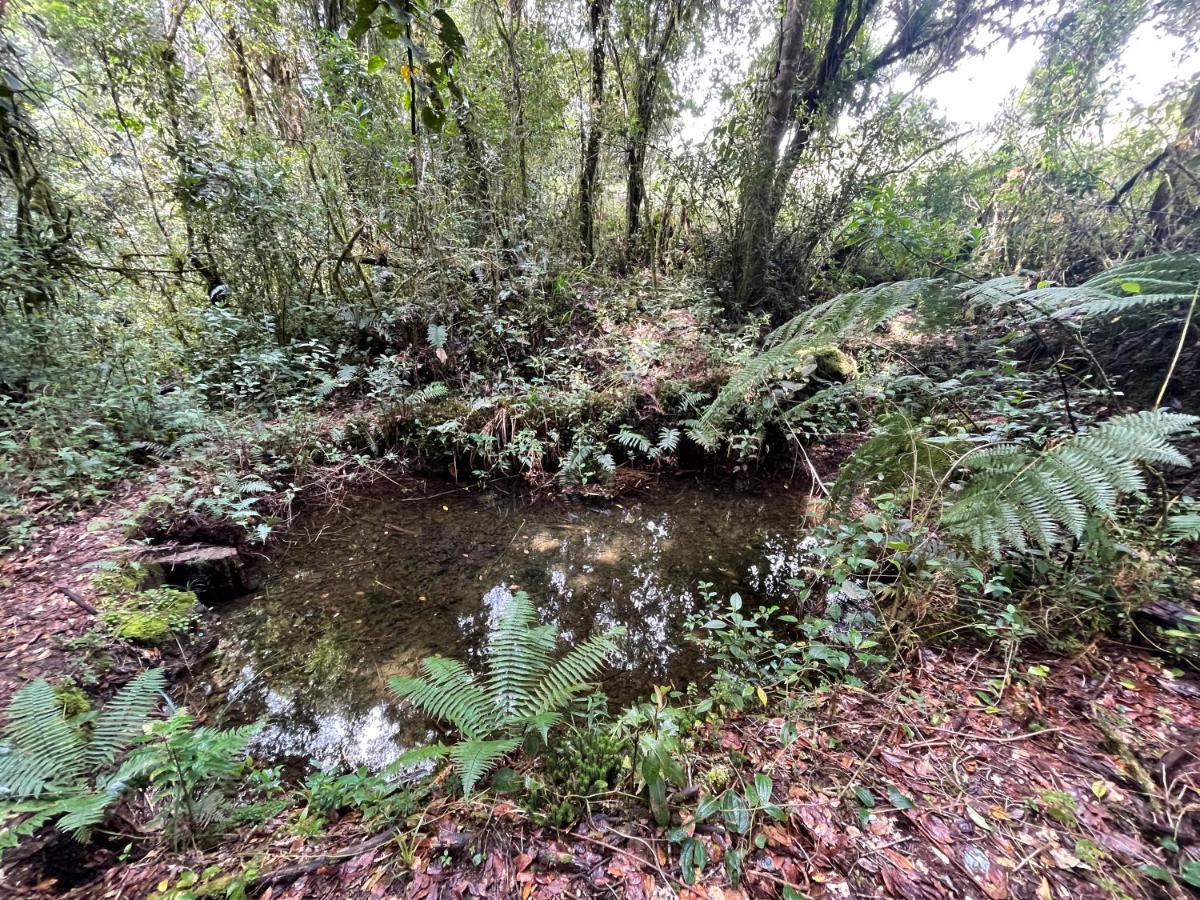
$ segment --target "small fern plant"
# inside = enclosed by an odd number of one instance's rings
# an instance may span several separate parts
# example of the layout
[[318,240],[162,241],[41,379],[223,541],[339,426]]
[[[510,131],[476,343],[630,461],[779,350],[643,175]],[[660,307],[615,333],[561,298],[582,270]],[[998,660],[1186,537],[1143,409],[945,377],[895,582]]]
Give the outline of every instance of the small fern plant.
[[1090,518],[1115,521],[1119,499],[1146,490],[1141,467],[1150,463],[1188,467],[1189,462],[1167,439],[1194,429],[1200,418],[1157,410],[1117,416],[1037,451],[1014,444],[997,444],[962,456],[954,468],[966,474],[961,488],[942,511],[941,522],[947,530],[964,538],[974,547],[997,556],[1005,543],[1021,550],[1053,547],[1068,537],[1081,538]]
[[51,820],[58,829],[84,840],[103,819],[107,809],[122,795],[129,781],[129,768],[116,764],[141,736],[146,721],[157,708],[165,677],[160,669],[143,672],[115,696],[97,715],[88,713],[69,719],[64,715],[52,686],[42,678],[27,684],[14,694],[7,708],[8,725],[0,742],[0,849],[14,847],[20,837],[30,835]]
[[450,748],[439,744],[423,756],[449,755],[460,778],[464,795],[468,795],[477,783],[504,755],[515,749],[526,738],[540,737],[546,743],[550,729],[560,722],[573,700],[593,688],[594,679],[605,661],[616,649],[615,640],[624,630],[615,627],[580,644],[558,660],[554,657],[559,631],[554,624],[536,625],[536,615],[527,593],[517,591],[488,642],[486,671],[480,675],[473,674],[459,661],[437,656],[424,659],[422,677],[392,678],[389,683],[393,692],[407,699],[426,714],[453,727],[463,738]]
[[195,717],[185,709],[168,705],[170,717],[149,723],[138,746],[130,752],[123,767],[130,779],[146,786],[146,798],[155,815],[145,828],[161,830],[176,848],[230,819],[227,787],[247,770],[246,746],[259,729],[258,723],[227,729],[198,726]]

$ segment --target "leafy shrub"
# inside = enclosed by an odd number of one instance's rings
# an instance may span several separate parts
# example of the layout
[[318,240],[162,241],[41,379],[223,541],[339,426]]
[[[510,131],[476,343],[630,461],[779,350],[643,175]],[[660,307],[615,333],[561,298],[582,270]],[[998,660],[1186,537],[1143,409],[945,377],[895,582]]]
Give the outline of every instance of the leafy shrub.
[[245,770],[244,749],[256,726],[225,730],[197,726],[193,715],[176,708],[166,720],[152,721],[165,680],[161,669],[142,672],[98,712],[67,717],[56,689],[40,678],[16,692],[7,709],[8,724],[0,750],[0,848],[15,846],[20,837],[31,835],[48,822],[84,841],[104,819],[108,810],[132,789],[140,789],[154,814],[142,829],[163,831],[177,844],[185,837],[192,840],[230,819],[233,807],[227,802],[227,786]]
[[150,723],[143,738],[129,755],[125,767],[127,777],[145,784],[147,801],[155,813],[146,827],[163,831],[176,847],[186,839],[190,841],[230,821],[233,807],[228,801],[227,788],[246,772],[245,747],[259,726],[252,725],[226,730],[197,726],[195,717],[184,709],[173,709],[167,719]]

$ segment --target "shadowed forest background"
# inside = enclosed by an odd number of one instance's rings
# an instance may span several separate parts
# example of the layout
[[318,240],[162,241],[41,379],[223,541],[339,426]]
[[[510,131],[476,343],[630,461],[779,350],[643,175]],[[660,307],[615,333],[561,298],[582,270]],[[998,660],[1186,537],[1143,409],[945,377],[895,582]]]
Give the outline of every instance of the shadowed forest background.
[[[1185,896],[1200,885],[1196,569],[1200,514],[1192,469],[1200,410],[1200,9],[1184,0],[783,0],[454,0],[0,0],[0,576],[5,737],[0,740],[0,878],[28,896],[418,896],[470,886],[488,897],[572,894],[723,896]],[[433,546],[421,518],[465,522],[436,541],[472,553],[595,553],[587,589],[641,543],[592,513],[643,515],[688,549],[686,629],[595,594],[598,613],[556,612],[523,581],[492,608],[469,659],[370,660],[393,698],[441,725],[386,766],[296,766],[271,754],[218,672],[235,657],[221,603],[283,581],[252,570],[359,507],[375,532]],[[328,624],[287,646],[293,610],[260,637],[315,685],[340,685],[363,638]],[[765,541],[755,522],[788,545],[784,575],[740,596],[703,540]],[[631,681],[609,692],[641,699],[610,713],[595,686],[606,662],[639,671],[645,641],[669,645],[671,686]],[[509,540],[466,520],[496,511],[437,499],[460,490],[542,504]],[[370,582],[334,582],[367,623],[387,621]],[[363,563],[392,604],[440,602],[430,584],[392,585]],[[965,125],[950,113],[987,100],[989,74],[1016,89]],[[696,499],[687,477],[709,488],[747,490],[765,506]],[[956,752],[974,747],[988,779],[962,777]],[[670,498],[727,526],[687,525]],[[969,805],[984,779],[1012,800]],[[429,654],[462,649],[429,637]]]

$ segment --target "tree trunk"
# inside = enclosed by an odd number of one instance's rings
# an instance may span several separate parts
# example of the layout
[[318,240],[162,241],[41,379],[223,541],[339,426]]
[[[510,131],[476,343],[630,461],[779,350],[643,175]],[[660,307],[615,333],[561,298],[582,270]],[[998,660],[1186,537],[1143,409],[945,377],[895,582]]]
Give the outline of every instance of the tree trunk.
[[244,44],[240,33],[234,25],[227,30],[227,38],[233,51],[234,80],[237,92],[242,103],[245,116],[248,122],[252,124],[257,124],[257,113],[248,63]]
[[804,45],[804,35],[808,0],[787,0],[776,66],[750,171],[744,177],[741,191],[739,224],[734,245],[733,274],[736,306],[741,309],[748,308],[761,293],[772,240],[776,211],[776,170],[781,146],[791,120],[794,94]]
[[654,127],[654,115],[660,76],[668,58],[681,18],[685,15],[689,0],[667,0],[665,18],[660,31],[656,13],[653,30],[658,33],[646,58],[638,60],[634,91],[634,116],[630,127],[627,151],[626,238],[626,255],[630,261],[644,263],[653,248],[644,245],[641,235],[641,207],[647,200],[645,182],[645,167],[649,139]]
[[1200,147],[1200,80],[1196,81],[1184,111],[1179,138],[1164,151],[1163,163],[1160,167],[1162,178],[1153,196],[1149,213],[1152,229],[1152,239],[1157,247],[1167,248],[1171,235],[1173,219],[1183,223],[1192,217],[1187,214],[1172,214],[1171,209],[1177,197],[1176,183],[1180,178],[1192,180],[1200,173],[1193,172],[1190,165]]
[[602,126],[601,117],[604,91],[605,39],[607,28],[608,0],[591,0],[589,7],[590,32],[592,37],[590,113],[587,134],[584,144],[580,188],[580,239],[585,260],[590,261],[594,258],[594,209],[602,136]]
[[511,115],[517,152],[519,190],[523,213],[528,209],[529,200],[527,160],[527,143],[524,94],[520,61],[517,45],[517,35],[521,25],[521,0],[508,0],[508,23],[497,2],[495,12],[498,33],[505,47],[510,70],[512,97]]

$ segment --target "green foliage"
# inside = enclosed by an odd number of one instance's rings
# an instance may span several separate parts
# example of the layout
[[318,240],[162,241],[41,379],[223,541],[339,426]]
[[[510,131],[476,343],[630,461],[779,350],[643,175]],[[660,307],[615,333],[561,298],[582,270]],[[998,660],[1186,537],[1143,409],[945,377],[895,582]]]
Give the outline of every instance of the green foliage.
[[226,731],[196,725],[195,718],[183,710],[174,710],[166,720],[153,721],[151,717],[158,710],[165,680],[161,669],[143,671],[98,711],[67,717],[54,688],[40,678],[17,691],[7,708],[8,723],[0,749],[0,847],[11,847],[50,821],[59,830],[84,840],[103,821],[108,811],[132,789],[140,789],[153,816],[140,826],[146,831],[162,830],[178,845],[185,837],[193,841],[215,826],[230,820],[234,810],[227,796],[230,783],[245,772],[244,747],[256,728],[252,726]]
[[605,794],[616,788],[623,771],[622,759],[631,748],[609,730],[594,726],[589,728],[571,728],[544,754],[545,785],[537,785],[526,794],[523,803],[536,817],[558,827],[567,827],[578,818],[588,798]]
[[195,626],[200,608],[195,593],[168,587],[162,587],[139,590],[138,585],[145,574],[142,567],[134,564],[108,570],[95,578],[94,582],[100,594],[101,620],[118,637],[136,644],[153,646],[161,644],[173,635],[186,633]]
[[257,724],[226,730],[197,725],[195,717],[183,709],[174,709],[169,717],[149,724],[144,737],[130,754],[122,768],[125,777],[145,783],[147,800],[154,813],[146,827],[163,831],[175,847],[191,841],[232,820],[233,807],[229,800],[229,786],[247,771],[245,747],[258,729]]
[[951,500],[941,518],[946,529],[967,539],[973,547],[998,555],[1004,543],[1025,551],[1032,546],[1050,548],[1068,537],[1081,538],[1091,515],[1112,522],[1117,516],[1120,497],[1145,490],[1145,481],[1138,467],[1147,464],[1186,466],[1189,462],[1167,439],[1194,429],[1197,417],[1163,412],[1144,412],[1111,418],[1078,435],[1059,441],[1038,452],[1010,444],[994,445],[963,456],[957,466],[967,473],[963,487]]
[[434,656],[423,661],[424,676],[391,679],[389,685],[396,694],[409,700],[425,714],[449,724],[464,738],[447,750],[460,777],[464,794],[469,794],[481,777],[525,738],[539,737],[545,743],[551,728],[560,722],[572,702],[589,689],[605,658],[616,651],[615,641],[622,629],[613,629],[582,642],[556,661],[553,655],[559,634],[554,624],[535,625],[536,617],[527,593],[517,592],[500,618],[488,642],[488,663],[484,675],[474,675],[461,662]]
[[161,670],[148,670],[129,683],[90,721],[66,718],[53,688],[41,678],[22,687],[9,702],[0,765],[0,818],[5,824],[0,836],[0,846],[14,847],[18,837],[31,834],[45,823],[53,821],[58,829],[85,838],[102,820],[107,809],[123,794],[131,773],[125,765],[115,769],[115,763],[140,738],[144,724],[157,706],[164,679]]
[[[301,793],[306,806],[303,816],[305,820],[314,821],[318,828],[334,814],[350,810],[358,811],[368,821],[405,816],[414,808],[419,793],[389,772],[371,773],[364,766],[350,772],[332,773],[316,770],[305,777]],[[413,764],[417,760],[411,755],[406,755],[389,769],[396,769]]]
[[[737,368],[695,425],[691,435],[704,446],[712,446],[717,442],[728,419],[739,407],[750,404],[761,387],[773,374],[791,371],[800,363],[799,375],[804,378],[816,371],[821,360],[819,354],[837,351],[836,343],[870,332],[905,311],[916,307],[927,315],[938,313],[949,303],[957,302],[957,293],[949,283],[938,279],[919,279],[878,286],[842,294],[808,309],[773,331],[765,338],[763,350]],[[853,376],[853,367],[839,360],[836,365],[843,377]]]
[[1166,253],[1143,258],[1111,268],[1077,286],[1071,287],[1045,286],[1011,296],[1012,302],[1026,304],[1056,318],[1117,316],[1146,307],[1154,307],[1187,302],[1200,290],[1200,253]]
[[[724,609],[714,604],[712,594],[705,592],[711,608],[691,621],[694,630],[690,637],[716,665],[712,698],[741,710],[767,705],[771,694],[797,687],[816,687],[840,681],[861,685],[861,680],[852,673],[852,668],[862,671],[887,660],[872,651],[879,644],[868,636],[876,621],[869,605],[872,593],[847,578],[829,589],[823,616],[779,614],[779,607],[770,606],[744,611],[741,595],[733,594]],[[811,600],[811,588],[799,580],[792,585],[802,603]]]

